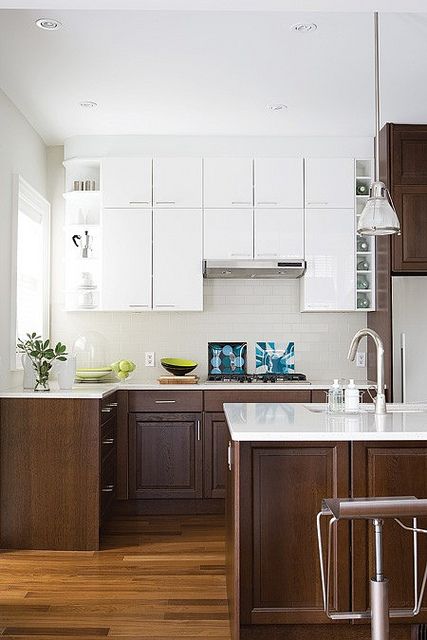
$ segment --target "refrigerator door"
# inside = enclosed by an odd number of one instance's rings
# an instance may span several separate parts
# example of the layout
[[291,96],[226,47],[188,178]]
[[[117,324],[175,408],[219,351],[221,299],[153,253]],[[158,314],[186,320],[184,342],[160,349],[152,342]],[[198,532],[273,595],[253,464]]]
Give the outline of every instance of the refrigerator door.
[[393,370],[394,402],[427,402],[427,276],[392,277],[393,317]]

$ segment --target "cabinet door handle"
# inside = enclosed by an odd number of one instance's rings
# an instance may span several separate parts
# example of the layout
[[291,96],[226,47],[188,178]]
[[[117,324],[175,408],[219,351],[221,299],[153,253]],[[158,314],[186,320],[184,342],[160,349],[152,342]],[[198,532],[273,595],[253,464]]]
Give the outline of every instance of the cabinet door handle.
[[309,205],[326,205],[330,204],[328,202],[324,202],[318,201],[319,202],[314,201],[310,201],[306,203]]
[[272,202],[264,201],[259,201],[258,200],[257,205],[276,205],[279,203],[275,202],[271,201]]
[[132,205],[138,205],[147,204],[147,205],[151,204],[150,201],[129,201],[129,204]]
[[175,204],[175,201],[156,201],[156,204],[163,205],[167,204],[171,204],[171,205]]
[[112,493],[114,489],[114,485],[109,485],[101,489],[102,492],[107,493]]
[[150,306],[147,304],[129,304],[129,307],[132,308],[147,308]]
[[118,407],[118,402],[112,402],[111,404],[110,402],[108,406],[112,408]]
[[109,405],[108,407],[104,407],[101,409],[101,413],[111,413],[112,409]]
[[158,308],[175,308],[176,305],[170,304],[156,304],[155,307]]
[[279,255],[276,253],[260,253],[259,252],[258,257],[276,257]]
[[232,253],[231,252],[230,257],[244,257],[251,258],[253,257],[249,254],[245,253]]
[[114,444],[114,439],[112,438],[108,438],[102,441],[102,445],[105,445]]
[[201,424],[199,418],[196,422],[197,432],[197,440],[200,441],[201,439]]
[[228,443],[227,454],[227,462],[228,468],[231,472],[232,468],[232,447],[231,442]]
[[155,403],[158,404],[171,404],[176,403],[176,400],[156,400]]
[[252,204],[251,202],[237,201],[232,201],[231,205],[243,205],[252,206]]

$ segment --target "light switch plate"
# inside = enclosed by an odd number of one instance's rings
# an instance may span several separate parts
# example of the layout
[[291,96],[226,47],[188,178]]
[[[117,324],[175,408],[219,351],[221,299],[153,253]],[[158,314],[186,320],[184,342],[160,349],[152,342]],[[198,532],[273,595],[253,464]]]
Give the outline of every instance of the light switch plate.
[[356,355],[356,366],[359,367],[366,367],[366,353],[364,352],[357,352]]
[[154,367],[155,365],[155,352],[145,352],[145,366],[148,367]]

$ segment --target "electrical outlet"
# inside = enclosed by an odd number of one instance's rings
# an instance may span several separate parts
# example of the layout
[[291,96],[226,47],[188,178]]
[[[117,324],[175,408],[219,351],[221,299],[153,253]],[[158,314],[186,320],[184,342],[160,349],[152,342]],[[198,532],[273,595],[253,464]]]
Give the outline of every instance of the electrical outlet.
[[148,367],[154,367],[155,365],[155,352],[145,352],[145,366]]
[[356,355],[356,366],[359,367],[366,367],[366,353],[364,352],[357,352]]

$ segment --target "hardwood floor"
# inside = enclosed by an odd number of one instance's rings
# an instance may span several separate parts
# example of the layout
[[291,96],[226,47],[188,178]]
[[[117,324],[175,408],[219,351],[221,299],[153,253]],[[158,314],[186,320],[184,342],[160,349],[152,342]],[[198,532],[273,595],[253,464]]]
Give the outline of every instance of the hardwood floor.
[[225,549],[223,516],[198,516],[148,516],[114,518],[105,528],[100,552],[63,552],[5,551],[0,553],[0,636],[20,640],[27,638],[66,639],[80,640],[107,637],[112,639],[141,640],[148,638],[163,640],[172,638],[230,640],[225,586],[224,553]]

